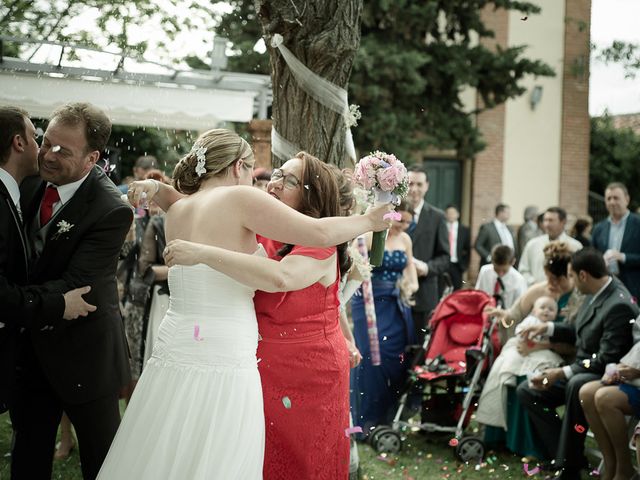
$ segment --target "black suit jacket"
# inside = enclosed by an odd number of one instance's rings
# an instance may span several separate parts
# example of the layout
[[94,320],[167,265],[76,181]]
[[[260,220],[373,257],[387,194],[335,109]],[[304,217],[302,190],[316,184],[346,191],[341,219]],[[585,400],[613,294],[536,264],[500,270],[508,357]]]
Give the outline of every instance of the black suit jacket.
[[[640,216],[631,212],[626,224],[621,246],[620,251],[626,255],[626,261],[623,263],[619,262],[619,277],[633,296],[640,300]],[[608,248],[610,228],[610,223],[607,219],[595,225],[592,235],[592,243],[595,248],[604,253]]]
[[28,282],[28,241],[19,214],[5,185],[0,180],[0,350],[0,412],[5,411],[8,407],[15,377],[16,360],[19,330],[27,326],[39,315],[45,315],[51,318],[61,318],[64,312],[64,299],[62,295],[46,293],[43,288],[25,286]]
[[[481,225],[475,242],[474,247],[480,256],[480,262],[481,266],[490,262],[486,260],[491,254],[492,249],[495,245],[503,243],[493,222],[493,221]],[[509,231],[513,240],[513,234],[509,228]],[[513,245],[517,245],[514,238]]]
[[413,309],[420,312],[430,312],[436,305],[438,301],[438,276],[448,270],[449,262],[449,248],[448,235],[444,213],[425,202],[419,217],[418,222],[413,230],[409,232],[413,242],[413,257],[428,263],[429,271],[427,277],[419,277],[419,289],[415,296],[416,303]]
[[579,311],[574,325],[559,323],[555,324],[554,335],[549,339],[553,342],[575,343],[577,349],[576,360],[571,366],[573,373],[594,373],[598,375],[603,375],[607,363],[617,363],[630,349],[633,343],[631,321],[638,316],[638,308],[631,300],[629,292],[621,282],[614,278],[604,291],[590,304],[591,296],[586,297]]
[[458,260],[458,264],[463,272],[468,269],[469,265],[471,249],[470,242],[470,229],[462,224],[458,223],[458,231],[456,248],[456,252]]
[[[96,311],[72,321],[52,320],[40,316],[30,331],[32,350],[49,382],[62,400],[72,404],[84,403],[103,396],[113,394],[130,380],[128,350],[119,305],[115,274],[120,250],[133,218],[132,209],[120,199],[120,192],[99,168],[95,167],[73,196],[51,221],[43,250],[32,266],[31,281],[44,284],[49,291],[61,292],[87,285],[93,288],[85,297],[87,302],[96,306]],[[25,218],[33,219],[37,213],[46,183],[37,179],[33,182],[24,181],[22,190]],[[73,226],[66,232],[61,232],[58,224],[63,220]],[[36,233],[31,220],[29,231],[30,240],[34,241]]]

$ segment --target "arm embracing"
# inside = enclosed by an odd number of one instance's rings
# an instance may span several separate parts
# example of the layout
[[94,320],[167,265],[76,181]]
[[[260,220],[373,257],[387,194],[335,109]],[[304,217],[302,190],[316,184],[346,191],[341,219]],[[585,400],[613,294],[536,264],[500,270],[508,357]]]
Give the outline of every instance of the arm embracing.
[[168,244],[165,259],[168,266],[179,265],[191,265],[199,263],[203,263],[243,284],[252,288],[268,292],[281,292],[302,289],[319,281],[325,274],[324,267],[328,261],[333,267],[336,261],[334,255],[323,261],[300,255],[288,255],[280,261],[206,245],[180,240],[173,240]]
[[267,238],[290,244],[320,247],[326,247],[338,245],[349,241],[361,234],[368,231],[380,231],[389,227],[390,221],[382,219],[383,215],[389,211],[391,207],[386,205],[371,208],[365,215],[358,215],[350,217],[329,217],[317,219],[305,215],[298,212],[263,192],[251,187],[236,188],[232,193],[235,197],[243,225],[247,228]]

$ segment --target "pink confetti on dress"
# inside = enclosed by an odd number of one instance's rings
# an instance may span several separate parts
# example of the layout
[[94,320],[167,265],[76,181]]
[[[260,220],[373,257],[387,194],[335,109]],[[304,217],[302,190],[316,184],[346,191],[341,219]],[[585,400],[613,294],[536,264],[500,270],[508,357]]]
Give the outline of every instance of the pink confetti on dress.
[[363,431],[361,427],[360,426],[356,426],[354,427],[346,428],[345,431],[345,436],[348,437],[352,434],[355,433],[362,433]]
[[577,424],[574,427],[575,431],[580,434],[583,434],[586,430],[586,428],[584,426]]
[[195,324],[194,327],[194,332],[193,334],[194,340],[199,341],[203,341],[204,339],[200,337],[200,328],[199,324]]

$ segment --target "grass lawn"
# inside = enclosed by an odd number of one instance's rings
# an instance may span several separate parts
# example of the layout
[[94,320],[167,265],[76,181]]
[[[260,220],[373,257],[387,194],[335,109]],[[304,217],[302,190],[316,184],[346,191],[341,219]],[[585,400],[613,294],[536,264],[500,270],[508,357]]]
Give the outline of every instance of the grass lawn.
[[[432,434],[426,437],[413,432],[406,438],[401,452],[397,455],[380,456],[367,444],[359,443],[359,449],[362,480],[372,480],[399,479],[403,480],[460,479],[519,479],[526,478],[521,458],[506,452],[490,452],[485,462],[479,465],[465,465],[456,460],[452,449],[447,444],[450,437]],[[11,428],[8,414],[0,415],[0,480],[9,480],[10,458]],[[81,480],[78,452],[76,448],[67,460],[54,462],[53,480]],[[535,480],[543,480],[542,473],[529,477]],[[585,473],[583,479],[590,477]]]

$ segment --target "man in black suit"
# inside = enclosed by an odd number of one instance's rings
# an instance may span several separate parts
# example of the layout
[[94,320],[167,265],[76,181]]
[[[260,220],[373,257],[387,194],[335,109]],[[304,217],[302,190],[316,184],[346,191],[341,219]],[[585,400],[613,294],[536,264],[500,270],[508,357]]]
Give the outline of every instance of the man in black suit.
[[[561,479],[580,479],[580,469],[588,467],[583,452],[586,432],[588,425],[580,403],[579,390],[585,383],[601,378],[608,363],[617,363],[632,345],[632,322],[638,315],[638,309],[623,284],[609,275],[602,254],[593,248],[585,248],[573,254],[569,269],[569,275],[578,289],[586,295],[574,325],[550,322],[524,330],[521,335],[528,339],[540,334],[550,335],[550,342],[575,343],[577,348],[576,360],[572,364],[562,367],[550,369],[531,379],[532,388],[524,381],[517,387],[517,394],[520,402],[528,411],[539,448],[546,453],[547,459],[555,459],[555,468],[562,469]],[[565,405],[565,412],[561,421],[554,410],[561,405]]]
[[[450,259],[448,271],[455,291],[462,287],[462,279],[464,272],[468,269],[470,256],[470,229],[459,222],[460,213],[455,205],[448,205],[445,210],[445,214],[448,237]],[[440,285],[440,294],[444,288]]]
[[12,452],[12,479],[49,480],[57,427],[64,409],[75,428],[79,443],[82,472],[85,479],[95,479],[119,424],[118,391],[130,381],[128,353],[118,301],[115,273],[119,252],[132,220],[132,209],[120,199],[120,192],[96,165],[110,135],[111,123],[102,111],[89,104],[77,103],[63,106],[54,112],[44,137],[38,160],[41,178],[26,179],[22,186],[23,209],[29,235],[37,258],[31,270],[31,282],[44,284],[51,292],[63,292],[75,287],[89,285],[92,289],[86,300],[98,308],[85,318],[67,322],[38,318],[36,328],[31,328],[24,340],[25,353],[21,361],[14,418],[15,441]]
[[495,218],[490,222],[481,225],[475,242],[474,247],[480,257],[480,267],[491,262],[491,251],[495,245],[507,245],[515,251],[515,240],[512,232],[506,223],[510,217],[510,207],[501,203],[495,207]]
[[47,292],[44,287],[28,286],[28,268],[29,258],[28,241],[24,229],[20,207],[20,193],[19,186],[23,179],[38,172],[37,154],[38,150],[36,129],[25,111],[16,107],[6,106],[0,108],[0,144],[3,148],[0,152],[0,304],[2,308],[0,312],[0,412],[6,411],[10,406],[13,395],[19,332],[21,328],[29,328],[39,316],[46,316],[50,319],[73,319],[93,308],[83,301],[81,295],[88,292],[88,288],[77,289],[65,294]]
[[592,245],[603,253],[608,265],[610,272],[618,276],[633,296],[640,300],[640,216],[629,211],[628,207],[630,198],[627,188],[623,183],[616,182],[608,185],[605,191],[605,203],[610,216],[596,225],[592,234]]
[[431,313],[438,303],[438,276],[447,270],[449,263],[449,249],[447,231],[444,215],[442,211],[426,203],[424,198],[429,188],[428,174],[419,166],[414,166],[409,169],[409,191],[408,200],[414,211],[414,221],[408,230],[413,242],[413,254],[419,281],[419,288],[415,295],[415,304],[412,309],[416,339],[421,344],[424,339],[427,321]]

